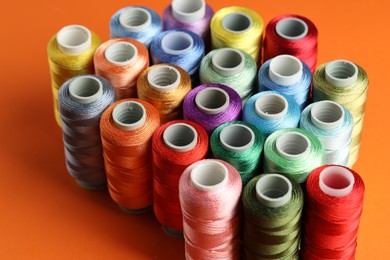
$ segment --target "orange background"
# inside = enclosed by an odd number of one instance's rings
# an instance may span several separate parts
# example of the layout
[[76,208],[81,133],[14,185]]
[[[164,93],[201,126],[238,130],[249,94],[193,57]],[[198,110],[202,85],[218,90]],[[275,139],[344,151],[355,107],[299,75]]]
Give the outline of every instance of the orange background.
[[[46,47],[49,40],[61,27],[71,24],[81,24],[96,32],[104,42],[109,38],[109,22],[111,15],[122,7],[139,4],[151,7],[161,14],[170,1],[117,0],[113,1],[70,0],[60,1],[38,0],[34,1],[7,1],[2,4],[0,54],[1,77],[0,112],[0,259],[184,259],[183,241],[165,235],[151,212],[145,215],[128,215],[121,211],[111,200],[107,192],[91,192],[80,188],[68,174],[65,167],[61,131],[54,121]],[[357,259],[389,259],[390,227],[389,220],[390,176],[388,166],[390,143],[387,133],[389,126],[390,98],[389,11],[388,1],[336,0],[320,1],[298,0],[293,1],[271,0],[245,0],[209,1],[216,11],[222,7],[237,4],[254,9],[261,15],[266,23],[273,17],[286,13],[300,14],[311,19],[319,29],[319,64],[334,59],[347,59],[358,63],[369,73],[370,85],[360,157],[354,168],[364,179],[366,186],[364,208],[358,240]]]

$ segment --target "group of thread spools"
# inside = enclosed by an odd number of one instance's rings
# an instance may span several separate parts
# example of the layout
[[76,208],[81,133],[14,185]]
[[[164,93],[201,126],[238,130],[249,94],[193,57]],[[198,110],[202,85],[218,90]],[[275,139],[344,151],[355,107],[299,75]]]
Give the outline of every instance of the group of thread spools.
[[102,43],[97,35],[79,24],[63,27],[49,42],[48,51],[56,120],[62,128],[67,170],[80,186],[93,190],[107,187],[112,198],[126,213],[143,213],[152,209],[167,235],[184,236],[186,259],[271,259],[354,259],[358,228],[363,205],[364,183],[357,173],[350,169],[358,157],[368,83],[367,75],[360,66],[345,60],[335,60],[317,67],[317,28],[309,19],[296,15],[284,15],[272,19],[265,28],[261,17],[255,11],[238,6],[226,7],[216,12],[202,0],[173,0],[161,16],[147,7],[132,6],[121,9],[112,16],[110,23],[111,39]]

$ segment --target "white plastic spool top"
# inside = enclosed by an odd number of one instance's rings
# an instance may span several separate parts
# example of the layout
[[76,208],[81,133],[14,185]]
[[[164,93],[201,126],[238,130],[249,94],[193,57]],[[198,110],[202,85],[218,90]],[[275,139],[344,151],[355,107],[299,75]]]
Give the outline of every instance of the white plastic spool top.
[[205,16],[206,12],[206,5],[204,0],[173,0],[171,4],[172,8],[172,13],[175,18],[179,21],[185,23],[192,23],[202,19]]
[[288,132],[281,135],[279,136],[276,141],[276,149],[279,154],[283,157],[290,160],[297,160],[302,158],[306,156],[309,152],[311,145],[310,140],[304,135],[300,133],[296,132]]
[[259,96],[255,102],[255,110],[257,115],[265,119],[270,120],[275,120],[283,118],[286,114],[288,110],[288,103],[287,99],[283,96],[275,93],[268,93],[263,95]]
[[280,55],[273,58],[270,62],[269,67],[269,71],[268,73],[270,78],[275,84],[285,86],[290,86],[296,84],[301,81],[303,73],[303,66],[301,61],[297,58],[291,55]]
[[167,92],[175,89],[180,85],[181,77],[180,72],[175,68],[171,66],[167,65],[163,65],[161,66],[155,66],[148,72],[147,77],[148,84],[154,89],[161,92]]
[[226,76],[232,76],[237,74],[241,72],[245,67],[245,57],[241,51],[236,49],[230,48],[220,48],[222,49],[217,49],[211,60],[214,71],[215,71],[220,74]]
[[310,112],[311,122],[317,127],[321,129],[334,129],[338,127],[344,123],[345,112],[342,106],[334,101],[324,100],[325,101],[314,102]]
[[77,102],[82,104],[86,104],[91,103],[97,100],[102,97],[103,93],[103,86],[101,82],[98,78],[88,75],[83,75],[85,76],[80,76],[71,81],[69,85],[69,94],[72,99]]
[[336,60],[328,63],[327,64],[325,68],[325,79],[331,84],[337,87],[347,87],[352,85],[357,81],[358,75],[358,70],[357,66],[353,63],[349,61],[345,60]]
[[194,42],[194,41],[190,34],[189,34],[185,32],[176,31],[172,31],[168,33],[162,38],[161,44],[163,51],[168,54],[175,55],[181,55],[187,53],[193,48]]
[[190,175],[191,181],[194,187],[199,190],[204,191],[213,191],[218,190],[226,186],[228,181],[228,170],[225,165],[217,161],[213,160],[204,160],[197,163],[192,169]]
[[307,35],[308,31],[308,27],[306,23],[306,22],[301,19],[292,17],[288,17],[290,18],[285,18],[276,23],[275,29],[277,34],[281,37],[285,39],[292,40],[296,40],[304,38]]
[[120,66],[122,66],[130,64],[134,62],[138,55],[138,51],[136,47],[132,44],[128,42],[123,41],[119,41],[114,43],[107,47],[104,54],[107,61],[113,64]]
[[163,139],[165,144],[170,148],[175,151],[180,152],[186,152],[192,150],[196,146],[198,138],[198,134],[194,127],[188,124],[184,123],[176,123],[169,126],[164,130],[163,135]]
[[79,55],[91,48],[92,42],[92,38],[91,33],[86,27],[79,25],[70,25],[64,27],[57,33],[56,37],[59,49],[63,52],[69,55],[73,55],[74,56]]
[[223,17],[221,23],[222,23],[222,27],[227,31],[231,33],[236,33],[238,34],[243,33],[247,31],[253,27],[253,20],[249,15],[239,12],[232,12],[234,13],[230,13]]
[[256,183],[256,193],[258,201],[265,206],[275,208],[280,207],[284,205],[290,201],[292,196],[292,185],[289,179],[279,174],[265,174],[259,178],[259,179]]
[[227,126],[221,131],[219,136],[222,147],[232,152],[241,152],[246,151],[252,147],[254,143],[255,139],[255,135],[253,131],[248,127],[244,125],[238,124],[233,124]]
[[141,103],[134,101],[126,101],[118,104],[113,110],[112,115],[115,125],[124,130],[134,130],[144,125],[146,118],[146,111],[144,107]]
[[207,87],[209,88],[205,88],[198,92],[195,98],[195,103],[198,109],[207,114],[217,114],[222,112],[226,110],[229,105],[230,101],[230,100],[229,96],[227,92],[220,88],[212,87]]
[[351,171],[346,168],[339,166],[330,166],[322,170],[319,177],[319,185],[321,190],[326,194],[330,196],[337,197],[342,197],[348,195],[352,191],[355,181],[354,176]]
[[150,13],[145,9],[138,7],[130,7],[132,8],[128,8],[121,13],[119,17],[119,22],[122,27],[126,30],[130,32],[140,32],[147,29],[151,24],[152,22],[152,18]]

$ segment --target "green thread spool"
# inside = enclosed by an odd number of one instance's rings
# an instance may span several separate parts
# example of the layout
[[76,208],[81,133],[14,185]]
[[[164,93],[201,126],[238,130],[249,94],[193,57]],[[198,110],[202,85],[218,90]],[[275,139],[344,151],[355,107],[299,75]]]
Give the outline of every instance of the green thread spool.
[[304,129],[292,128],[279,130],[270,135],[265,142],[264,149],[264,172],[275,172],[288,175],[299,183],[302,183],[306,181],[307,177],[313,169],[323,165],[324,150],[321,141],[313,134]]
[[245,259],[299,259],[300,236],[301,238],[300,226],[303,204],[303,193],[299,184],[292,179],[280,174],[263,174],[252,179],[245,187],[242,195],[244,214],[244,229],[243,233],[244,241],[244,251]]
[[222,125],[215,129],[210,138],[210,146],[214,157],[228,162],[237,169],[242,178],[243,186],[258,173],[259,164],[264,142],[264,138],[260,131],[255,126],[241,121],[235,121],[233,122],[229,122]]

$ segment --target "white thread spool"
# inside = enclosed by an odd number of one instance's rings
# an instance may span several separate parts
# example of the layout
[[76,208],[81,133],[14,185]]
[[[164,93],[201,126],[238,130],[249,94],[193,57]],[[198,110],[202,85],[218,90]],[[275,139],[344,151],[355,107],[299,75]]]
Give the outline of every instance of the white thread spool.
[[198,92],[195,98],[195,103],[198,109],[207,114],[217,114],[222,112],[226,110],[229,105],[230,101],[230,99],[228,93],[222,89],[214,87],[207,87],[209,88],[205,88]]
[[284,96],[274,93],[268,93],[263,95],[259,96],[255,102],[255,111],[257,115],[265,119],[270,120],[275,120],[283,118],[287,113],[288,109],[288,102]]
[[88,75],[84,75],[78,77],[71,81],[69,85],[69,94],[72,99],[77,102],[83,104],[88,104],[93,102],[97,100],[102,97],[103,93],[103,86],[101,82],[98,78]]
[[303,66],[301,61],[297,58],[293,56],[289,55],[280,55],[275,57],[270,61],[269,68],[269,76],[272,81],[276,84],[284,86],[290,86],[298,83],[302,79],[303,71]]
[[165,53],[173,55],[181,55],[189,52],[193,47],[194,43],[193,39],[189,33],[177,31],[173,31],[168,33],[162,38],[161,45],[162,48]]
[[192,169],[190,175],[191,181],[193,186],[197,189],[203,191],[214,191],[226,187],[228,180],[228,170],[225,165],[217,161],[211,160],[203,160],[196,164]]
[[242,53],[242,52],[236,49],[230,48],[220,48],[222,49],[217,49],[211,60],[213,69],[218,73],[225,76],[232,76],[237,74],[241,72],[245,67],[245,57]]
[[317,127],[321,129],[325,129],[327,130],[336,128],[343,124],[344,120],[345,113],[343,107],[339,104],[333,101],[324,100],[324,101],[315,102],[312,107],[310,113],[312,123]]
[[284,205],[290,201],[292,196],[292,185],[289,179],[279,174],[265,174],[259,178],[259,179],[256,183],[256,195],[259,202],[265,206],[275,208],[280,207]]
[[358,74],[358,70],[357,66],[353,63],[349,61],[345,60],[335,60],[328,63],[325,68],[325,79],[331,84],[337,87],[347,87],[352,85],[357,82]]
[[179,72],[176,68],[173,67],[168,65],[163,65],[165,66],[158,66],[154,67],[148,72],[147,77],[148,84],[154,89],[160,92],[167,92],[176,89],[180,84],[181,76]]
[[152,22],[152,18],[150,13],[145,9],[137,7],[130,7],[125,10],[120,14],[119,18],[119,22],[120,24],[126,31],[131,32],[140,32],[147,29],[151,24]]
[[281,37],[285,39],[292,40],[298,40],[303,38],[307,35],[308,31],[308,27],[306,23],[306,22],[301,19],[292,17],[282,19],[278,22],[275,27],[276,33]]
[[206,12],[206,5],[204,0],[173,0],[171,4],[172,8],[172,13],[175,18],[176,19],[181,22],[186,23],[192,23],[202,19],[205,16]]
[[276,149],[279,154],[283,157],[290,160],[297,160],[302,158],[306,156],[309,152],[311,145],[310,140],[304,135],[300,133],[296,132],[288,132],[279,136],[276,141]]
[[233,12],[223,17],[221,23],[222,23],[222,27],[227,31],[231,33],[241,34],[247,31],[251,28],[253,27],[253,21],[251,17],[246,14],[239,12]]
[[92,42],[92,38],[91,33],[86,27],[79,25],[70,25],[64,27],[57,33],[56,37],[59,49],[66,54],[76,56],[81,54],[91,48]]
[[324,169],[323,169],[319,176],[319,185],[321,190],[326,194],[330,196],[337,197],[342,197],[348,195],[352,191],[354,184],[355,180],[352,172],[345,168],[340,166],[330,166]]
[[253,131],[248,127],[244,125],[238,124],[233,124],[226,127],[221,131],[219,136],[222,147],[229,151],[234,152],[241,152],[249,150],[253,146],[255,139],[255,135]]
[[116,126],[124,130],[130,131],[135,130],[143,126],[146,120],[146,112],[145,108],[141,103],[134,101],[126,101],[118,104],[113,110],[112,114],[113,120]]
[[165,144],[170,148],[175,151],[180,152],[186,152],[192,150],[196,146],[198,138],[198,134],[194,127],[188,124],[184,123],[176,123],[169,126],[164,130],[163,135],[163,139]]
[[115,65],[122,66],[127,65],[133,63],[136,59],[138,55],[138,51],[136,47],[132,44],[128,42],[120,41],[114,43],[107,47],[104,54],[107,61]]

